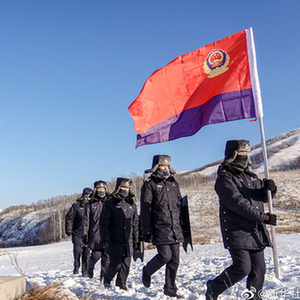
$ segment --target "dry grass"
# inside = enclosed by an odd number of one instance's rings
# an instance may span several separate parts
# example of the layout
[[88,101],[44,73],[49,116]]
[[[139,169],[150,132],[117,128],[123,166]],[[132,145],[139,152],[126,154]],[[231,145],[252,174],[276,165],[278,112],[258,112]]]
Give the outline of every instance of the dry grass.
[[22,297],[18,300],[76,300],[74,299],[83,300],[91,300],[112,299],[108,296],[104,297],[106,298],[101,298],[94,296],[94,293],[89,293],[88,295],[80,296],[73,294],[75,295],[70,295],[69,291],[65,292],[63,287],[64,281],[58,281],[44,286],[34,285],[29,285],[27,293]]
[[69,294],[65,294],[62,288],[64,283],[63,281],[59,281],[59,282],[52,283],[45,286],[31,285],[29,287],[28,291],[24,296],[19,299],[22,300],[67,300],[74,299],[74,297],[75,297],[80,300],[95,300],[100,298],[95,298],[93,294],[90,294],[86,296],[76,296],[70,298]]
[[[70,296],[69,292],[65,293],[63,287],[64,281],[58,281],[44,286],[34,285],[28,285],[28,290],[26,294],[22,297],[21,296],[20,300],[72,300],[76,299],[81,300],[99,300],[99,298],[97,298],[91,293],[87,295],[83,296],[78,296],[74,294],[74,296]],[[110,299],[109,297],[105,299]]]
[[[59,281],[45,285],[30,284],[26,278],[27,290],[26,294],[18,300],[72,300],[76,299],[81,300],[100,300],[94,297],[93,292],[85,296],[71,296],[70,293],[66,293],[63,287],[64,281]],[[17,253],[9,253],[8,252],[1,254],[7,256],[11,264],[14,268],[21,276],[26,277],[18,262],[18,257]]]
[[59,288],[62,286],[63,282],[57,282],[45,286],[29,285],[28,292],[20,299],[23,300],[64,300],[69,299],[64,296],[66,295],[61,295],[61,291]]
[[29,286],[28,291],[24,296],[19,299],[20,300],[72,300],[76,299],[81,300],[92,300],[111,299],[108,295],[104,298],[94,297],[94,293],[90,293],[87,295],[83,296],[79,296],[74,294],[74,296],[70,296],[69,292],[65,293],[63,289],[63,285],[64,281],[57,281],[59,282],[52,283],[44,286],[32,285]]

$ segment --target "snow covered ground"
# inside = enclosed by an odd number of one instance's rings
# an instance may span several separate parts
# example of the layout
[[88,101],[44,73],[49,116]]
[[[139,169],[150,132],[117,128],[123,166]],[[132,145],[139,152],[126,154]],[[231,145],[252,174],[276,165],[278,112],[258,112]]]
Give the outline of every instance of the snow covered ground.
[[[144,262],[133,262],[127,283],[129,291],[123,291],[113,285],[110,290],[105,290],[99,281],[100,267],[97,262],[94,279],[84,278],[80,275],[73,275],[72,243],[67,241],[49,245],[15,248],[0,249],[0,276],[19,275],[10,263],[9,254],[17,258],[20,267],[30,283],[47,284],[63,280],[63,288],[69,299],[77,299],[76,295],[84,296],[92,292],[97,299],[154,299],[171,299],[163,294],[164,274],[164,269],[160,270],[152,276],[151,288],[147,289],[143,286],[141,279],[142,267],[156,254],[156,250],[146,250]],[[196,245],[192,253],[189,247],[188,255],[181,248],[181,259],[177,279],[177,284],[179,291],[186,299],[195,300],[205,300],[206,281],[219,274],[225,267],[230,265],[230,257],[220,242],[206,245]],[[266,256],[267,271],[263,294],[263,299],[269,300],[274,299],[300,299],[300,234],[284,234],[276,236],[278,252],[278,258],[280,273],[280,279],[275,279],[273,268],[273,255],[272,250],[268,248],[265,252]],[[248,299],[245,290],[245,279],[222,295],[217,299]]]

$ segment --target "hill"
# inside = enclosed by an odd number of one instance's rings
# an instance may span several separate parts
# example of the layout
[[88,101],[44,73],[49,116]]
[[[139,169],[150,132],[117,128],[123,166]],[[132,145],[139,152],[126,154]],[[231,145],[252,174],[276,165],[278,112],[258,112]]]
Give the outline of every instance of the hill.
[[[46,244],[66,238],[64,231],[64,218],[72,203],[79,197],[78,193],[70,196],[60,196],[33,204],[29,206],[24,205],[16,207],[10,207],[0,212],[0,247],[5,247]],[[270,171],[270,177],[274,179],[278,187],[278,191],[273,203],[275,212],[278,216],[278,225],[275,231],[279,233],[300,232],[299,216],[300,212],[300,193],[299,189],[300,175],[300,128],[282,134],[271,139],[267,140],[268,156],[268,163]],[[214,181],[218,166],[222,160],[207,165],[190,171],[177,172],[176,178],[180,184],[182,195],[188,194],[189,200],[192,230],[194,243],[207,244],[221,241],[218,213],[218,198],[214,190]],[[253,164],[252,168],[263,178],[264,174],[261,145],[253,145],[250,155]],[[133,176],[133,188],[138,200],[140,191],[143,180],[141,176]],[[110,187],[114,187],[114,182],[109,182]]]
[[[286,132],[267,140],[266,143],[267,147],[268,165],[269,171],[273,172],[277,171],[281,171],[296,170],[300,168],[300,128]],[[253,164],[251,167],[258,175],[264,173],[264,164],[263,159],[262,148],[261,143],[252,146],[249,155]],[[208,176],[214,179],[219,165],[223,159],[219,160],[211,163],[196,169],[188,171],[181,172],[182,175],[189,175],[198,173],[204,176]]]

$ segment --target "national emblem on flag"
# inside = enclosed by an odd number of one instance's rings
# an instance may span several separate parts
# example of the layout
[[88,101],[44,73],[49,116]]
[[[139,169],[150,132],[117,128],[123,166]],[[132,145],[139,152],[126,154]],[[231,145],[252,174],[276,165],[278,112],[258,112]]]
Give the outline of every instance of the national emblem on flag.
[[255,83],[256,70],[251,27],[249,30],[244,30],[189,53],[179,56],[164,67],[154,72],[145,83],[139,95],[128,108],[135,123],[134,128],[138,132],[136,148],[142,145],[164,142],[195,134],[200,128],[206,125],[248,118],[256,118],[261,111],[261,106],[257,101],[256,93],[260,86]]

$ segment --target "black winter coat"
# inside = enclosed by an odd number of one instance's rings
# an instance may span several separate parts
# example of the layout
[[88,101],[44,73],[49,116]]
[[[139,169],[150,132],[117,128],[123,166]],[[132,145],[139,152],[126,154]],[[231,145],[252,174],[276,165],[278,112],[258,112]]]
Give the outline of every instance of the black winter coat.
[[151,234],[153,238],[152,243],[156,245],[173,244],[183,242],[182,226],[181,221],[181,209],[182,199],[178,184],[172,176],[165,180],[158,177],[154,173],[144,182],[141,193],[141,222],[142,234],[145,235]]
[[119,256],[133,256],[133,251],[134,243],[138,240],[139,220],[137,209],[136,205],[131,197],[123,198],[118,195],[109,197],[109,200],[104,203],[100,219],[100,229],[101,241],[109,241],[109,246],[106,250],[108,254]]
[[65,231],[67,235],[72,235],[72,240],[73,244],[77,245],[86,246],[83,242],[81,235],[82,220],[83,216],[85,201],[80,199],[78,199],[76,203],[73,204],[67,214],[66,213]]
[[90,249],[93,250],[99,250],[103,249],[103,248],[100,237],[100,226],[99,228],[100,221],[100,217],[104,202],[106,201],[106,197],[100,199],[95,196],[94,198],[90,199],[90,200],[85,206],[83,218],[82,223],[82,227],[81,236],[88,235],[88,244]]
[[265,218],[264,206],[264,202],[268,202],[266,189],[264,187],[264,182],[255,175],[251,176],[249,174],[230,171],[223,167],[218,173],[218,177],[215,184],[215,189],[219,197],[220,203],[220,222],[222,233],[224,247],[228,249],[235,248],[250,250],[262,250],[267,246],[271,246],[269,235],[263,222]]

